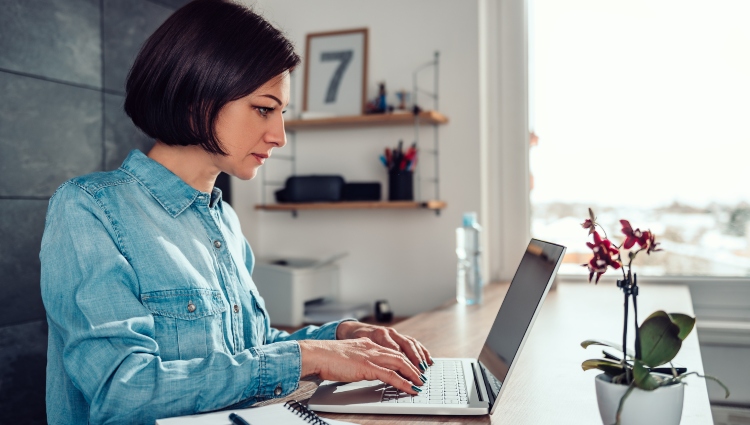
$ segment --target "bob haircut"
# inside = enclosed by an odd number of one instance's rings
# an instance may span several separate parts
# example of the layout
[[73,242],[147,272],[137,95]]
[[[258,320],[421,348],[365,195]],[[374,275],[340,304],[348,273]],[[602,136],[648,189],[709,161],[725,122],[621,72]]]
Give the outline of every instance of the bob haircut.
[[292,44],[283,34],[260,16],[247,8],[227,0],[195,0],[174,12],[144,43],[129,73],[126,85],[125,111],[136,126],[149,136],[168,145],[199,145],[207,152],[226,155],[215,133],[215,122],[222,107],[227,103],[248,95],[273,78],[296,67],[301,61]]

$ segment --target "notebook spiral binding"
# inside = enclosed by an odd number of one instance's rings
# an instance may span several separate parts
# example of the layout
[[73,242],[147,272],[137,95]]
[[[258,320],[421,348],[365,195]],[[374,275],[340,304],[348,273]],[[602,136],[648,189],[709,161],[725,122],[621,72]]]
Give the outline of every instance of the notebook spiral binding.
[[316,413],[309,409],[304,405],[295,400],[291,400],[284,403],[284,407],[293,412],[303,420],[311,424],[316,425],[330,425],[325,420],[319,417]]

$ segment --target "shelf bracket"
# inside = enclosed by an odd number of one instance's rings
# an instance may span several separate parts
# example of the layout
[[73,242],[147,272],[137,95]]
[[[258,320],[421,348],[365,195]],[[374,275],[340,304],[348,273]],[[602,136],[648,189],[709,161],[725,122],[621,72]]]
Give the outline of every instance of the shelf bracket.
[[[433,99],[433,110],[439,110],[438,96],[439,90],[438,80],[439,74],[439,51],[435,51],[433,60],[419,67],[413,71],[413,100],[415,107],[419,105],[417,96],[421,93]],[[423,152],[428,152],[434,154],[434,179],[424,179],[434,183],[434,199],[440,199],[439,159],[439,146],[438,125],[433,123],[433,149],[429,151],[419,149]],[[421,72],[430,68],[434,71],[433,89],[432,93],[419,87],[418,77]],[[421,186],[422,180],[421,167],[418,167],[415,174],[417,183],[416,192],[418,198],[422,198],[421,193]],[[414,122],[415,143],[419,143],[419,116],[416,114]],[[439,209],[437,213],[439,216]]]

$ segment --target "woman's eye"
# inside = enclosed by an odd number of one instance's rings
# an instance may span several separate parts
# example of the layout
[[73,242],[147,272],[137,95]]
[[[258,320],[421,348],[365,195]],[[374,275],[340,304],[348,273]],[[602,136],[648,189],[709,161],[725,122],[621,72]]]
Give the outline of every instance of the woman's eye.
[[260,107],[256,107],[256,108],[262,117],[266,117],[268,114],[270,112],[274,110],[274,108]]

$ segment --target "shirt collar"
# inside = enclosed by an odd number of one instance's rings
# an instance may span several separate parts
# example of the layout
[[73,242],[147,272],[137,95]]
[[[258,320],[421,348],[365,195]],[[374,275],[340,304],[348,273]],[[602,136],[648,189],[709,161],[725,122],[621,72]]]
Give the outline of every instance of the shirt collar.
[[201,192],[187,184],[183,180],[159,163],[153,160],[138,150],[132,150],[120,168],[138,180],[142,185],[167,212],[175,218],[196,201],[214,208],[218,204],[221,209],[221,190],[214,187],[211,194]]
[[224,213],[223,212],[222,191],[217,187],[213,187],[209,202],[209,208],[218,208],[220,212]]

